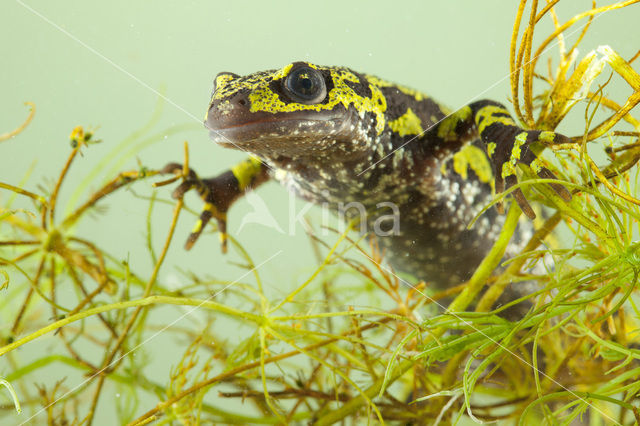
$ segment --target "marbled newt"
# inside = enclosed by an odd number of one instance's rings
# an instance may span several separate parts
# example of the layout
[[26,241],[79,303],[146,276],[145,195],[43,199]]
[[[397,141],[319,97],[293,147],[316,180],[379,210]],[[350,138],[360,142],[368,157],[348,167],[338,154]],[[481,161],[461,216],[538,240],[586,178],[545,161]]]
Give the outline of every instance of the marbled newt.
[[[359,202],[367,209],[369,226],[388,211],[376,207],[382,202],[393,203],[397,208],[400,229],[395,234],[377,238],[380,246],[386,249],[386,258],[395,269],[412,274],[438,288],[446,288],[467,280],[497,238],[505,218],[494,207],[484,213],[471,229],[466,229],[469,223],[493,198],[492,193],[503,191],[517,183],[516,167],[519,162],[527,165],[542,178],[556,178],[531,149],[532,143],[560,143],[568,141],[566,137],[550,131],[526,130],[519,127],[503,105],[487,100],[474,102],[452,113],[430,97],[412,89],[342,67],[321,66],[305,62],[295,62],[281,69],[258,72],[245,76],[225,72],[217,75],[205,122],[213,141],[223,146],[247,151],[251,156],[230,170],[210,179],[199,179],[193,171],[174,193],[174,197],[180,197],[191,188],[196,188],[205,203],[201,216],[187,242],[187,249],[192,246],[209,220],[216,218],[224,247],[226,239],[226,217],[229,206],[245,192],[273,178],[303,198],[316,203],[326,203],[336,209],[340,203]],[[507,252],[517,253],[533,229],[531,221],[521,221],[518,232]],[[536,216],[519,188],[511,193],[529,219]],[[572,196],[561,184],[550,184],[566,201]],[[165,172],[180,172],[181,165],[169,163]]]

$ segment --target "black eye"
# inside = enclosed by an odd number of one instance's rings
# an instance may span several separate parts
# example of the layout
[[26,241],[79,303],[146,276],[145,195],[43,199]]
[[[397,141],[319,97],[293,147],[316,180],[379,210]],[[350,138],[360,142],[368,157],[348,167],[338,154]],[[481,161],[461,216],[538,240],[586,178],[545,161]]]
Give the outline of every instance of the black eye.
[[326,97],[326,88],[324,80],[320,72],[312,68],[306,66],[302,66],[291,71],[285,80],[284,87],[286,92],[294,101],[305,104],[312,104],[321,102]]

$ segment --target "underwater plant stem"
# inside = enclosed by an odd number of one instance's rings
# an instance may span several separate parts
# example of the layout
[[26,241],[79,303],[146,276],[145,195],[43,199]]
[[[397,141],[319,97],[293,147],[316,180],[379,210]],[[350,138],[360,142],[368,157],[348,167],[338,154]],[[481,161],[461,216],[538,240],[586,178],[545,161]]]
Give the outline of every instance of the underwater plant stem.
[[619,189],[609,182],[607,178],[602,172],[591,158],[585,155],[585,159],[590,167],[592,171],[598,179],[598,181],[604,184],[606,188],[616,195],[633,204],[640,205],[640,200],[629,195]]
[[[223,372],[216,377],[210,378],[198,383],[165,401],[157,404],[155,407],[133,421],[129,423],[129,426],[140,426],[145,424],[154,419],[157,414],[177,402],[181,399],[211,385],[225,380],[245,371],[260,367],[261,363],[267,364],[276,362],[304,353],[299,350],[294,350],[281,354],[268,357],[263,360],[254,361]],[[342,335],[346,336],[378,327],[389,322],[393,318],[385,317],[376,321],[366,325],[357,330],[350,330]],[[311,344],[302,348],[306,352],[337,342],[340,339],[336,337]],[[411,367],[412,363],[407,369]]]
[[454,299],[447,309],[447,312],[457,312],[464,311],[470,304],[485,284],[487,279],[495,269],[504,255],[508,244],[517,226],[521,211],[516,203],[512,203],[504,223],[503,228],[498,238],[494,244],[491,250],[485,257],[479,266],[478,266],[462,292]]
[[578,397],[586,402],[590,399],[595,399],[611,403],[619,406],[632,412],[638,425],[640,422],[640,414],[637,408],[631,404],[614,398],[589,392],[573,391],[561,391],[554,393],[545,395],[531,402],[524,410],[519,420],[518,425],[526,425],[526,417],[529,411],[536,406],[550,400],[571,397]]
[[518,86],[520,75],[520,68],[516,59],[516,52],[519,30],[527,0],[521,0],[517,12],[514,24],[510,46],[510,75],[512,102],[516,115],[520,121],[525,122],[524,117],[520,108]]
[[10,383],[6,380],[2,378],[0,378],[0,385],[4,386],[8,391],[9,392],[14,404],[16,410],[19,415],[22,411],[18,397]]
[[[359,386],[342,371],[331,366],[324,360],[319,357],[315,356],[309,351],[296,345],[294,341],[283,336],[273,330],[269,330],[273,335],[280,340],[285,342],[293,347],[298,351],[306,356],[315,360],[343,379],[347,383],[354,387],[358,392],[360,397],[362,397],[367,404],[373,408],[379,420],[383,423],[384,421],[378,408],[372,400],[376,393],[371,396],[367,395],[367,392],[363,391]],[[358,330],[354,330],[356,334]]]
[[[126,354],[115,360],[114,359],[120,350],[123,344],[144,306],[139,304],[132,314],[111,351],[105,358],[100,369],[97,374],[100,374],[97,386],[89,413],[87,417],[87,424],[91,425],[95,411],[106,375],[101,373],[114,371],[124,358]],[[143,297],[147,297],[156,281],[159,270],[165,258],[172,240],[179,216],[184,202],[183,199],[179,199],[176,203],[167,237],[162,251],[155,265],[152,273],[143,292]]]
[[[485,257],[465,286],[464,290],[453,300],[447,309],[447,312],[452,313],[463,311],[469,306],[475,297],[485,284],[487,279],[495,269],[504,255],[507,246],[517,226],[521,211],[519,207],[516,203],[512,203],[504,223],[502,231],[489,253]],[[365,395],[370,396],[369,392],[375,389],[377,393],[400,377],[410,368],[414,365],[415,361],[409,360],[399,364],[391,374],[387,373],[378,381],[365,391]],[[364,398],[358,402],[349,401],[343,408],[350,404],[349,410],[354,410],[345,413],[344,416],[349,415],[360,407],[365,402]],[[430,339],[437,339],[443,335],[447,330],[445,327],[441,327],[430,333]],[[332,413],[326,416],[329,419],[339,419],[342,417],[329,417]],[[327,423],[317,423],[320,424],[330,424],[328,419]],[[391,367],[392,362],[388,363]]]
[[267,353],[268,349],[266,341],[266,332],[265,327],[259,327],[260,345],[260,373],[263,391],[264,398],[267,405],[273,414],[284,424],[286,423],[284,417],[272,402],[272,399],[269,394],[267,383],[267,377],[265,369],[265,354]]
[[36,275],[33,280],[29,280],[32,284],[29,289],[22,305],[15,319],[11,330],[11,334],[15,335],[16,334],[23,316],[31,300],[31,298],[36,291],[44,266],[45,258],[41,259],[37,270]]
[[605,61],[630,85],[634,92],[627,100],[623,106],[616,109],[614,114],[605,120],[593,129],[588,132],[584,140],[589,141],[597,138],[603,135],[628,114],[640,101],[640,75],[616,52],[608,46],[600,46],[597,51],[603,56]]
[[271,312],[274,312],[281,308],[284,304],[292,302],[294,297],[299,293],[318,276],[323,269],[331,262],[334,253],[343,240],[346,238],[348,232],[350,232],[353,227],[353,223],[350,223],[346,230],[340,236],[329,252],[326,256],[323,262],[313,273],[306,281],[299,286],[282,300],[278,305],[271,309]]
[[67,317],[50,324],[26,336],[0,348],[0,356],[1,356],[19,347],[48,333],[56,330],[67,325],[97,314],[114,310],[123,310],[135,307],[142,307],[152,305],[167,305],[196,306],[215,311],[232,317],[238,319],[242,319],[259,325],[263,320],[261,316],[231,308],[226,305],[211,301],[206,301],[181,297],[154,295],[144,298],[97,306]]
[[544,197],[552,203],[556,209],[564,215],[573,219],[594,234],[605,244],[611,249],[613,240],[601,226],[583,214],[580,208],[573,208],[574,201],[567,203],[550,188],[545,185],[539,185],[535,188],[542,193]]
[[20,133],[29,125],[32,120],[34,116],[36,111],[36,105],[32,102],[25,102],[24,104],[30,107],[30,110],[28,115],[24,122],[15,129],[9,132],[0,135],[0,142],[12,138]]
[[[70,316],[75,314],[81,310],[85,305],[92,301],[95,296],[101,292],[110,281],[105,280],[90,293],[86,290],[73,265],[69,263],[65,258],[65,263],[68,269],[68,275],[74,283],[81,291],[85,298],[71,311],[67,312],[66,316]],[[114,338],[117,339],[118,335],[113,325],[101,314],[97,314],[97,316]]]
[[524,98],[524,102],[526,123],[530,126],[534,126],[533,109],[533,77],[534,67],[531,60],[531,54],[533,39],[533,34],[535,26],[535,21],[538,4],[538,0],[532,0],[529,23],[522,42],[525,43],[523,80]]
[[540,57],[547,47],[558,35],[562,33],[578,21],[584,18],[596,15],[613,10],[623,8],[639,2],[640,0],[627,0],[627,1],[616,3],[611,5],[603,6],[599,8],[589,10],[574,16],[552,32],[540,45],[533,56],[534,59]]
[[381,377],[376,381],[360,395],[352,399],[339,408],[328,413],[318,419],[313,426],[318,426],[331,425],[358,411],[367,401],[376,397],[386,383],[386,385],[392,383],[403,375],[415,365],[415,360],[405,360],[395,367],[392,373],[385,377]]
[[553,1],[548,1],[547,3],[536,16],[535,21],[536,25],[545,14],[548,13],[551,8],[561,0],[551,0]]
[[18,194],[24,195],[40,203],[45,207],[47,206],[47,202],[45,198],[41,196],[31,192],[15,186],[1,182],[0,183],[0,188],[3,188],[9,190]]
[[105,272],[99,267],[92,263],[79,251],[69,248],[68,244],[60,243],[56,243],[53,251],[65,260],[67,264],[73,265],[81,270],[88,275],[100,286],[106,281],[107,285],[111,282]]
[[[71,165],[76,156],[79,151],[79,145],[73,149],[64,165],[59,177],[55,185],[49,200],[49,222],[53,227],[55,210],[58,194],[63,181],[66,176]],[[46,230],[47,228],[46,214],[46,210],[43,210],[42,217],[42,228]]]
[[640,101],[640,88],[634,88],[635,93],[630,96],[620,110],[619,110],[600,124],[594,128],[586,135],[587,141],[593,140],[603,135],[628,114]]
[[[518,272],[528,259],[527,257],[522,257],[513,261],[500,276],[496,282],[488,288],[488,289],[482,296],[476,307],[476,312],[485,312],[491,309],[493,305],[503,292],[506,287],[510,282],[509,278]],[[548,219],[540,229],[538,229],[522,251],[524,253],[535,250],[542,242],[547,235],[553,231],[560,221],[562,216],[557,212]]]
[[122,187],[136,180],[153,176],[158,172],[147,171],[144,174],[137,171],[130,171],[128,172],[122,172],[117,176],[92,195],[86,202],[71,213],[63,220],[61,226],[63,229],[71,227],[80,217],[88,209],[93,206],[96,202]]

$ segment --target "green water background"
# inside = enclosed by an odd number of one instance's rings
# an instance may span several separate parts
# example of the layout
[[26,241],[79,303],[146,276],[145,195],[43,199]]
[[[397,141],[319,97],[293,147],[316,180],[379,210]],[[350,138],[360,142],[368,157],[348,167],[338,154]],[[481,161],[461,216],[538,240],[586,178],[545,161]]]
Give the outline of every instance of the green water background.
[[[27,116],[23,101],[34,101],[38,109],[33,123],[15,139],[0,143],[0,180],[35,191],[41,184],[49,189],[70,151],[68,135],[75,125],[98,128],[96,136],[104,142],[87,148],[74,164],[60,194],[60,216],[67,208],[76,188],[121,142],[146,123],[159,103],[163,106],[160,116],[138,141],[156,135],[149,144],[126,162],[100,172],[88,191],[121,170],[138,169],[136,158],[147,167],[158,168],[171,161],[182,161],[182,141],[190,141],[191,166],[204,176],[217,174],[244,157],[242,153],[213,146],[202,124],[214,77],[220,70],[244,74],[263,69],[278,68],[296,60],[343,65],[424,91],[453,109],[485,97],[507,103],[510,93],[507,74],[510,36],[518,2],[505,0],[407,1],[244,1],[134,2],[118,0],[112,2],[3,0],[0,10],[0,134],[13,128]],[[289,233],[290,208],[299,213],[305,204],[298,202],[292,208],[289,195],[277,183],[269,183],[258,191],[283,231],[250,223],[237,233],[242,215],[252,208],[242,200],[231,211],[230,230],[249,250],[257,264],[279,253],[260,268],[269,296],[279,298],[310,274],[316,264],[309,241],[299,224]],[[148,203],[123,190],[103,203],[107,210],[83,222],[76,231],[120,259],[126,259],[144,277],[153,266],[145,247],[145,220]],[[233,282],[243,271],[231,263],[240,259],[236,254],[221,256],[217,237],[205,234],[190,253],[180,247],[195,218],[183,214],[176,232],[177,243],[171,248],[169,261],[160,272],[160,280],[180,287],[185,280],[177,268]],[[627,59],[640,48],[640,5],[622,11],[614,11],[597,18],[581,47],[581,54],[607,43]],[[171,207],[159,205],[153,217],[155,247],[160,249],[170,219]],[[582,133],[584,102],[559,129],[569,135]],[[181,354],[168,351],[154,357],[159,382]],[[562,20],[590,6],[590,0],[562,1],[557,10]],[[53,336],[28,345],[23,351],[25,358],[51,348]],[[68,373],[63,369],[38,376],[32,380],[51,384]],[[614,97],[630,93],[629,87],[615,80],[606,92]],[[149,195],[151,179],[132,187],[137,195]],[[548,35],[551,24],[547,18],[537,31]],[[312,224],[322,216],[317,208],[308,213]],[[202,204],[191,194],[186,201],[197,210]],[[170,187],[159,188],[157,196],[168,199]],[[107,416],[109,402],[100,403],[101,416]],[[0,359],[0,374],[6,375],[8,366]],[[578,31],[567,37],[568,45],[576,39]],[[119,155],[132,148],[131,144],[121,146]],[[32,165],[33,171],[26,182],[21,181]],[[184,130],[177,133],[168,131],[176,126]],[[0,196],[4,201],[9,194],[2,190]],[[0,315],[4,326],[9,319]],[[548,53],[555,58],[554,47]]]

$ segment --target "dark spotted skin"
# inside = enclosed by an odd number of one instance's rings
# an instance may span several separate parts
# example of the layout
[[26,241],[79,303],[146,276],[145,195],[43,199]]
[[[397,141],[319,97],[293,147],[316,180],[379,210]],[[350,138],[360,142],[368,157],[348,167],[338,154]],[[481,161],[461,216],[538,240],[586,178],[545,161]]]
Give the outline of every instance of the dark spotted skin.
[[[320,204],[324,202],[334,209],[349,202],[360,202],[367,208],[368,229],[371,233],[377,220],[391,212],[390,208],[381,208],[379,203],[393,203],[399,210],[399,229],[396,235],[377,236],[379,244],[386,249],[386,258],[396,270],[412,274],[439,289],[459,284],[468,279],[495,241],[504,223],[504,218],[494,207],[484,213],[470,230],[467,225],[492,199],[494,194],[516,183],[515,167],[522,162],[543,177],[554,177],[528,148],[535,142],[562,142],[567,138],[551,132],[527,131],[520,129],[503,106],[491,101],[478,101],[452,113],[422,93],[341,67],[327,67],[298,61],[279,70],[265,71],[242,77],[229,73],[218,74],[205,123],[213,140],[219,144],[249,152],[252,157],[219,177],[200,181],[194,173],[175,193],[179,196],[192,187],[197,188],[206,203],[204,212],[189,240],[191,245],[212,216],[221,224],[223,245],[227,210],[237,197],[269,179],[275,179],[304,199]],[[508,249],[508,256],[517,253],[533,231],[530,220],[522,220],[517,233]],[[519,189],[512,193],[527,216],[535,216]],[[554,189],[566,199],[571,198],[564,187],[554,184]],[[166,171],[176,170],[179,166],[172,165]]]

